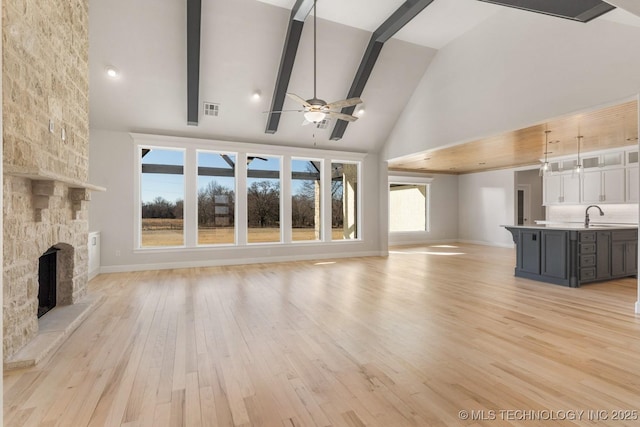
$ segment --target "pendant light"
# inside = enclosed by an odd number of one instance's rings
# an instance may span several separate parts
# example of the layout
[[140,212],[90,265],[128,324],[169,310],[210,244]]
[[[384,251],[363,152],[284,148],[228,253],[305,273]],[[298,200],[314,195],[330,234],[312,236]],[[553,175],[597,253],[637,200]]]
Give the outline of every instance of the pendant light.
[[580,149],[581,143],[583,136],[579,134],[576,138],[577,142],[577,162],[574,171],[579,174],[583,171],[583,167],[581,163],[580,153]]
[[548,136],[551,131],[546,128],[546,125],[545,127],[545,144],[544,159],[544,163],[541,165],[539,173],[540,176],[544,176],[549,170],[550,166],[548,160],[548,146],[549,142],[548,140]]

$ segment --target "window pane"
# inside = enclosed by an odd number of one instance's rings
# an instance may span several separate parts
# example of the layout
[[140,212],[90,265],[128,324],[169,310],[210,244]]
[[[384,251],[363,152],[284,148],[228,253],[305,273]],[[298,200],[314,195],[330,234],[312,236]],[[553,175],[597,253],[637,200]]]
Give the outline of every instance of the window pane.
[[292,241],[307,241],[320,240],[321,236],[320,227],[321,223],[320,214],[320,199],[321,189],[320,178],[321,162],[314,160],[302,160],[294,159],[292,162]]
[[141,189],[141,246],[146,247],[179,246],[184,245],[183,217],[184,184],[184,151],[149,148],[142,148],[140,153],[142,158]]
[[197,197],[198,209],[198,245],[225,244],[235,244],[235,168],[236,156],[232,154],[205,152],[197,152],[198,168],[198,193]]
[[247,156],[247,204],[248,224],[247,237],[249,243],[270,242],[281,242],[280,223],[280,158],[276,157],[258,156]]
[[332,240],[343,240],[356,239],[359,237],[357,220],[358,214],[358,163],[348,163],[332,162],[331,170],[332,170],[331,184],[332,202]]
[[426,210],[427,200],[427,187],[423,184],[390,184],[389,193],[389,204],[390,208],[389,215],[389,230],[392,232],[423,231],[427,230],[427,214]]

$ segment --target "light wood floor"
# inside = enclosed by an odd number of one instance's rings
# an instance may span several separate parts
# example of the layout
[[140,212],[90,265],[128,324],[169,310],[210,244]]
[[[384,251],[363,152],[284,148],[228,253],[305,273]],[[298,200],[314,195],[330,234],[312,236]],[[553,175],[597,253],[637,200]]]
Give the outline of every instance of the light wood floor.
[[[640,425],[640,318],[633,314],[637,291],[636,279],[625,279],[573,289],[513,278],[514,250],[460,244],[457,248],[413,247],[393,250],[388,258],[360,258],[318,263],[307,262],[102,275],[91,281],[91,292],[105,292],[107,299],[50,359],[33,369],[4,373],[5,426],[291,426],[437,426]],[[590,423],[586,413],[574,420],[528,421],[522,417],[563,417],[563,411],[573,411],[608,416],[607,422]],[[485,421],[462,420],[459,414],[464,410]],[[612,412],[619,409],[630,411],[628,415]],[[628,421],[611,420],[618,414]]]

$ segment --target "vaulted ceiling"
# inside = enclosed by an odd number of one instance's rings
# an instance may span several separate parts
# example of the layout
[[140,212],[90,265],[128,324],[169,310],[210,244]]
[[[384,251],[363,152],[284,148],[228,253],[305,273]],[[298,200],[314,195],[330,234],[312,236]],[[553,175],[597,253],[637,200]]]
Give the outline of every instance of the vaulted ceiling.
[[[325,129],[318,129],[314,125],[302,126],[303,118],[299,113],[283,113],[275,133],[266,133],[265,129],[277,79],[292,7],[296,4],[296,0],[202,0],[199,67],[197,126],[189,126],[187,114],[187,1],[151,0],[90,0],[90,124],[92,128],[164,134],[282,145],[304,146],[376,153],[384,144],[396,121],[436,53],[503,10],[503,6],[476,0],[435,0],[385,43],[362,92],[364,114],[346,129],[341,140],[330,141],[333,122]],[[318,96],[329,102],[347,97],[373,32],[400,8],[417,1],[387,0],[318,0]],[[312,25],[304,25],[287,90],[310,99],[313,92]],[[596,19],[618,20],[637,25],[640,19],[619,8]],[[219,103],[219,116],[210,117],[203,114],[203,102]],[[115,66],[121,74],[118,79],[109,79],[104,73],[106,66]],[[298,108],[296,104],[286,98],[284,108]],[[259,100],[253,99],[254,92],[261,95]]]

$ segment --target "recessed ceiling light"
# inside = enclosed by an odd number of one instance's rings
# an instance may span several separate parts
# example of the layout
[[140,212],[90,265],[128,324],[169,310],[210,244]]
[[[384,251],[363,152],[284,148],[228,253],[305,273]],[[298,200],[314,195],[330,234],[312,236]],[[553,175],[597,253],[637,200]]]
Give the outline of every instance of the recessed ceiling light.
[[105,70],[106,73],[109,78],[115,79],[119,77],[120,75],[118,69],[112,66],[107,66]]
[[261,91],[259,90],[255,90],[252,95],[252,99],[253,101],[257,101],[261,99]]
[[479,162],[478,165],[484,165],[487,163],[483,162]]

